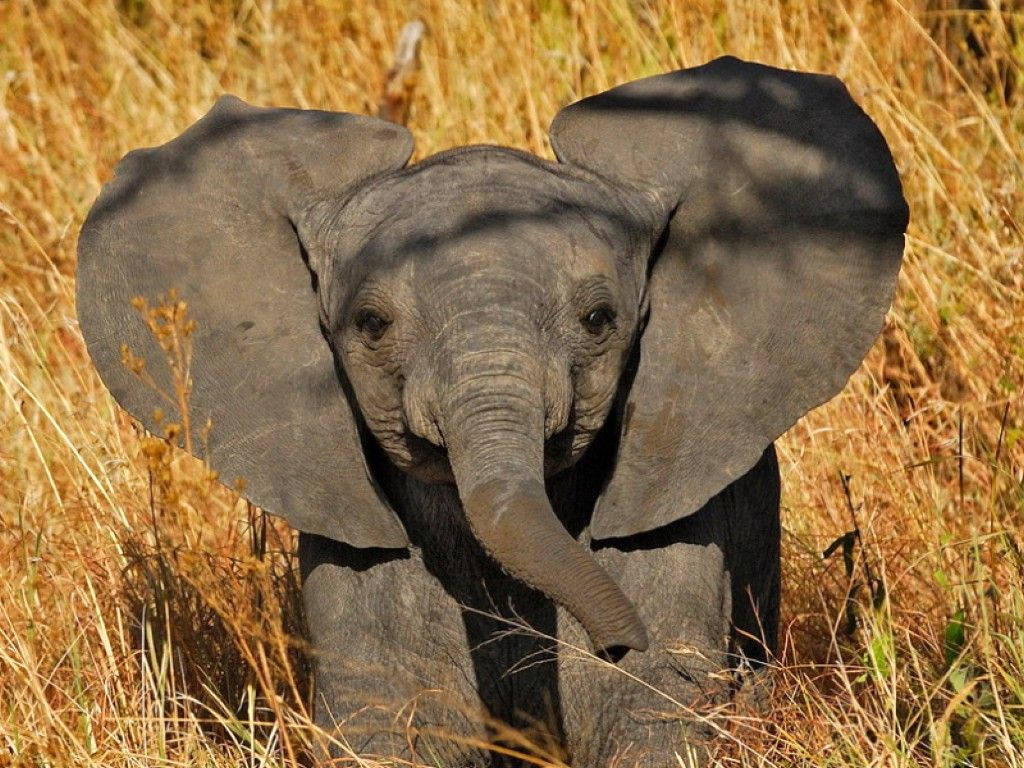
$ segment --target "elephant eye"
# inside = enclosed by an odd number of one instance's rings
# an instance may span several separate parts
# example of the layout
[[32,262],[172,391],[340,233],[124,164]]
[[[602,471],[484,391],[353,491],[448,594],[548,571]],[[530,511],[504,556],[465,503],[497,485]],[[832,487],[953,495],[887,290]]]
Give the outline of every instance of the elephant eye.
[[365,336],[372,341],[377,341],[383,337],[391,323],[391,321],[377,312],[372,310],[364,310],[357,315],[356,320],[356,325],[359,331]]
[[581,323],[588,332],[595,335],[601,333],[605,328],[613,323],[615,319],[614,309],[604,304],[592,309],[581,319]]

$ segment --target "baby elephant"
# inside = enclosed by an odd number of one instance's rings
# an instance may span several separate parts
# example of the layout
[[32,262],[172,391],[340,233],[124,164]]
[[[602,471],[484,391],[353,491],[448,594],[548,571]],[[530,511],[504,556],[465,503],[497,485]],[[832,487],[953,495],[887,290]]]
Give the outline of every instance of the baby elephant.
[[763,661],[773,652],[779,607],[779,478],[772,442],[807,411],[836,394],[881,329],[899,267],[909,213],[886,141],[837,79],[722,58],[705,65],[633,82],[563,108],[550,129],[557,163],[502,146],[463,146],[406,166],[414,147],[405,128],[349,113],[254,108],[229,95],[173,142],[126,156],[88,215],[79,243],[78,312],[91,357],[117,401],[151,430],[158,397],[121,365],[122,344],[152,360],[162,357],[130,301],[177,289],[194,319],[192,424],[212,423],[208,461],[225,478],[245,477],[245,496],[299,528],[305,603],[316,656],[316,720],[362,754],[393,755],[444,766],[516,764],[520,733],[573,766],[680,765],[674,753],[698,755],[717,728],[697,711],[726,699],[739,660]]

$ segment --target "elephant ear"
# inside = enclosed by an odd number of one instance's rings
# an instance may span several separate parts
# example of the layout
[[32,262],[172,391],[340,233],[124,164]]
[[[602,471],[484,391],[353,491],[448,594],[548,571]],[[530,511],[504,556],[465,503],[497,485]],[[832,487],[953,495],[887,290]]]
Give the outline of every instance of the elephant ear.
[[859,364],[879,332],[893,292],[901,260],[908,211],[893,161],[883,137],[837,79],[722,58],[700,67],[635,81],[565,107],[552,124],[552,142],[559,160],[585,167],[617,183],[646,209],[662,237],[648,272],[649,319],[640,341],[639,360],[625,406],[616,465],[591,520],[594,538],[622,537],[659,527],[691,513],[753,466],[768,445],[810,409],[836,395]]
[[[79,239],[77,303],[80,326],[93,361],[117,402],[149,429],[158,432],[157,408],[174,415],[174,389],[161,349],[131,301],[139,296],[152,304],[173,289],[196,325],[192,335],[190,416],[194,454],[204,452],[196,426],[211,422],[206,459],[226,484],[244,478],[244,494],[256,504],[287,519],[294,527],[362,547],[403,547],[408,542],[401,522],[381,498],[367,471],[356,423],[335,369],[332,353],[320,330],[315,280],[296,232],[306,209],[325,196],[343,196],[373,174],[403,167],[413,151],[411,137],[405,129],[373,118],[319,111],[256,108],[225,95],[209,113],[169,144],[127,154],[89,213]],[[149,382],[128,370],[121,357],[124,346],[145,360]]]

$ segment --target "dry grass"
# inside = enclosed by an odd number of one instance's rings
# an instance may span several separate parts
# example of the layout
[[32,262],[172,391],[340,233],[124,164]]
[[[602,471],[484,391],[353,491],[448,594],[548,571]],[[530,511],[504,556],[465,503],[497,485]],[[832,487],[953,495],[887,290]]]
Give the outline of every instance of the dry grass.
[[[419,157],[451,145],[492,140],[550,155],[545,128],[560,105],[618,82],[699,62],[726,52],[783,66],[837,72],[888,137],[906,186],[913,215],[898,296],[881,341],[841,395],[803,420],[783,440],[785,555],[784,651],[769,714],[749,718],[740,704],[723,722],[739,741],[722,740],[722,765],[1024,766],[1024,408],[1024,243],[1023,13],[960,12],[953,1],[699,0],[671,4],[629,0],[483,2],[477,9],[449,0],[362,3],[240,0],[195,5],[164,0],[0,1],[0,649],[0,766],[283,766],[302,761],[313,738],[307,717],[308,689],[290,531],[254,512],[159,440],[141,439],[105,393],[85,356],[74,315],[74,243],[84,214],[116,160],[131,148],[165,142],[201,115],[226,90],[258,103],[374,112],[401,24],[418,15],[429,28],[409,115]],[[856,527],[860,538],[846,538],[852,565],[820,555],[833,540]]]

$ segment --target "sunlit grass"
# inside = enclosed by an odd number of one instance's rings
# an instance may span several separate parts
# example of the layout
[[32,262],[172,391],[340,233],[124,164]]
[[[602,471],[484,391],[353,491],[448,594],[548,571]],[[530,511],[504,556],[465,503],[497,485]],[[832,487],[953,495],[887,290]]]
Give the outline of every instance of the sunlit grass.
[[[375,113],[394,44],[404,23],[420,17],[428,27],[408,117],[419,157],[464,142],[501,142],[551,156],[545,128],[561,105],[620,82],[730,54],[778,65],[838,73],[888,137],[913,214],[898,294],[882,337],[841,396],[802,420],[781,442],[785,523],[783,645],[767,709],[753,707],[745,696],[718,717],[721,765],[932,766],[1024,766],[1024,427],[1020,394],[1024,379],[1024,87],[1024,16],[1019,12],[960,12],[955,2],[727,0],[464,3],[443,0],[361,3],[244,0],[206,3],[6,0],[0,11],[0,766],[286,766],[303,762],[321,739],[309,722],[310,693],[291,530],[253,510],[160,440],[142,439],[103,389],[87,360],[74,315],[74,245],[84,215],[118,158],[132,148],[165,142],[203,114],[224,91],[254,102]],[[823,560],[830,543],[854,529],[845,545]]]

